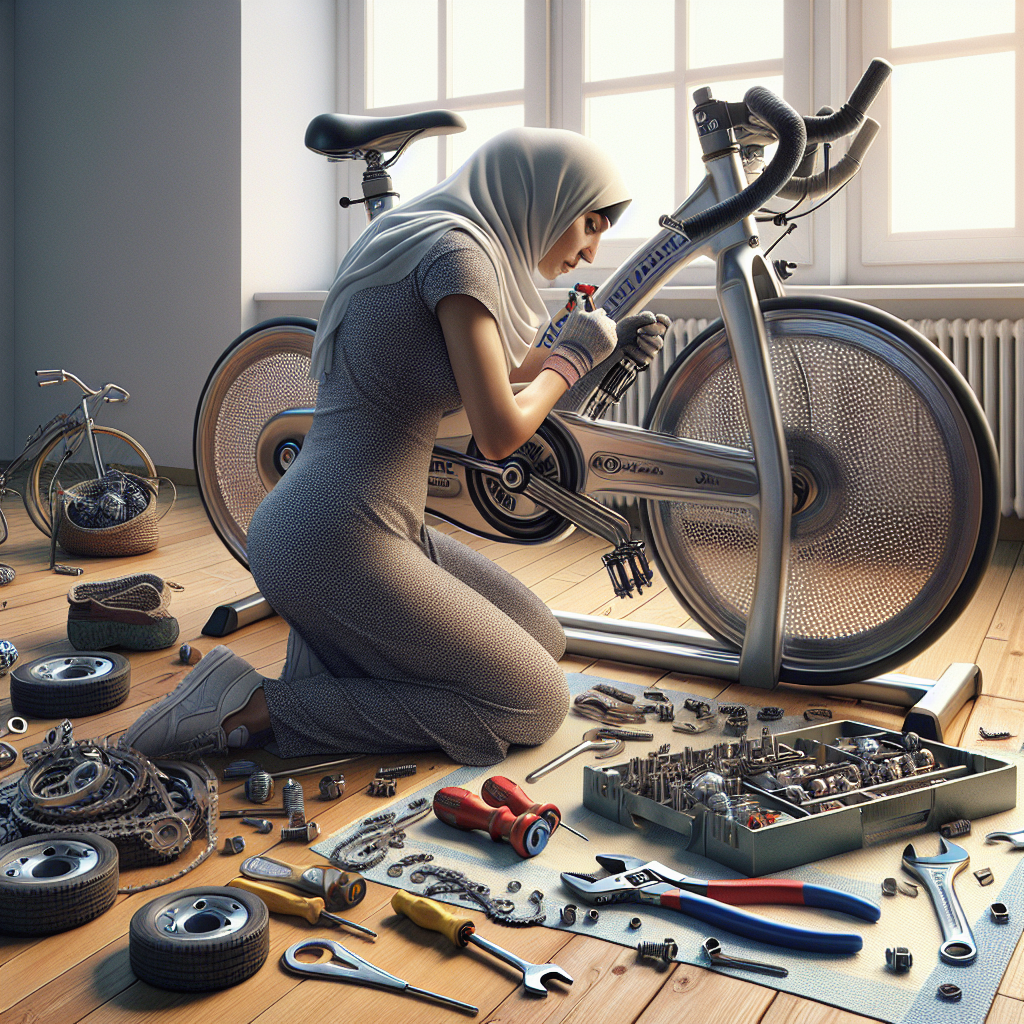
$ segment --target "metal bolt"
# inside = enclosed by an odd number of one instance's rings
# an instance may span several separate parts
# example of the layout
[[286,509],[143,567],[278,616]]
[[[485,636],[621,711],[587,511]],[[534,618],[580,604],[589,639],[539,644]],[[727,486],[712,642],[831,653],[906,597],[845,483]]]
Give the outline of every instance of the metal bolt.
[[273,796],[275,787],[273,778],[265,770],[259,769],[251,774],[245,781],[244,790],[246,798],[255,803],[261,804],[265,803]]
[[245,841],[242,836],[226,837],[224,847],[222,852],[226,854],[239,854],[245,851]]
[[322,777],[319,782],[319,790],[321,799],[326,800],[338,800],[344,793],[346,784],[344,775],[339,773],[333,775],[329,774]]
[[283,826],[281,830],[281,839],[287,841],[297,841],[310,843],[320,836],[320,826],[315,822],[308,822],[303,825],[289,827]]
[[649,958],[660,959],[666,963],[671,963],[678,954],[678,943],[670,937],[665,939],[663,943],[647,942],[642,942],[637,945],[638,956],[642,958]]
[[912,955],[906,947],[896,947],[892,948],[887,948],[885,952],[887,964],[892,971],[896,973],[906,973],[912,967]]
[[243,817],[242,823],[247,824],[255,828],[260,834],[269,834],[273,829],[273,823],[267,819],[250,817]]
[[304,796],[301,784],[289,778],[284,785],[282,789],[283,804],[289,819],[289,825],[293,828],[304,826],[306,822],[304,804]]
[[561,920],[563,924],[570,926],[576,924],[578,907],[573,904],[568,904],[563,907],[561,911]]

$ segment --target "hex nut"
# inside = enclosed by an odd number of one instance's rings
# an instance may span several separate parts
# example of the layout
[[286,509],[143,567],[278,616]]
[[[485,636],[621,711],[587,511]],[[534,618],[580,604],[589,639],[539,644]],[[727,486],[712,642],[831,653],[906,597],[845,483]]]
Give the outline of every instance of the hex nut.
[[1000,902],[996,902],[991,905],[990,910],[991,917],[994,922],[1000,924],[1006,924],[1009,920],[1009,912],[1007,906]]
[[906,947],[898,946],[899,947],[887,948],[885,953],[887,966],[895,973],[906,973],[912,967],[912,955]]
[[241,836],[225,837],[224,846],[222,852],[229,855],[235,855],[244,852],[245,848],[245,839]]
[[962,997],[962,991],[957,985],[949,983],[939,984],[937,991],[937,995],[943,1000],[953,1002],[959,1001]]
[[629,922],[629,928],[634,930],[639,929],[642,925],[642,920],[638,917],[632,917]]
[[599,910],[592,908],[587,912],[587,917],[588,921],[592,923],[596,923],[599,919]]

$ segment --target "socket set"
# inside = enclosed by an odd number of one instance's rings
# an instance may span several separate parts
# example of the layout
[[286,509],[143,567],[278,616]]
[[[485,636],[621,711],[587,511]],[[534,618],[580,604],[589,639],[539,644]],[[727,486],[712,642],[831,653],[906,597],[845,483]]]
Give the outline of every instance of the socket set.
[[834,721],[773,735],[765,728],[760,739],[725,740],[702,748],[688,746],[675,753],[665,747],[619,765],[584,767],[583,800],[585,807],[634,830],[648,821],[679,833],[683,850],[709,857],[748,876],[769,874],[896,838],[932,830],[952,820],[979,818],[1016,806],[1016,765],[1005,760],[853,721]]

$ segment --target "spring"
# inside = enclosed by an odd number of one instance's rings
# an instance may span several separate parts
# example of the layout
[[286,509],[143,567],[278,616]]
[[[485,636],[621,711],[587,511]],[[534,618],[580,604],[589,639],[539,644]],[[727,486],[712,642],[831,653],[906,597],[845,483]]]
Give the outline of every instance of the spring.
[[289,778],[282,788],[283,804],[291,828],[303,827],[306,821],[304,803],[304,795],[301,785]]

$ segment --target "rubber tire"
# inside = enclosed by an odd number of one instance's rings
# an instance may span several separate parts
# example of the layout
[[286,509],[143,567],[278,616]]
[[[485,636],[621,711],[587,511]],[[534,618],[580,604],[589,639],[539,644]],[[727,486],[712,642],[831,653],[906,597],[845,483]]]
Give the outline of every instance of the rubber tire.
[[[266,906],[258,896],[237,888],[210,886],[163,894],[139,909],[132,917],[129,929],[129,953],[132,970],[139,979],[157,987],[174,991],[195,992],[223,989],[244,981],[260,969],[270,953],[269,914]],[[168,904],[193,896],[199,898],[205,895],[216,895],[230,898],[244,905],[248,912],[248,920],[236,931],[212,940],[184,939],[160,931],[157,926],[158,916]]]
[[42,719],[57,719],[83,717],[102,713],[125,702],[129,692],[131,667],[127,657],[113,652],[91,651],[75,651],[68,656],[79,658],[94,655],[112,662],[112,668],[107,674],[87,679],[43,682],[30,676],[33,666],[54,659],[54,654],[11,669],[10,698],[15,711],[24,716]]
[[[62,434],[57,434],[44,448],[32,462],[24,489],[23,500],[28,515],[39,530],[49,537],[51,533],[51,518],[49,512],[49,480],[41,481],[42,467],[46,465],[48,456],[64,439]],[[93,424],[93,429],[102,457],[104,453],[104,436],[116,438],[134,451],[139,457],[139,468],[143,477],[155,478],[158,474],[155,464],[147,452],[136,440],[126,433],[117,429]],[[81,426],[78,431],[74,431],[68,436],[73,437],[85,429]],[[84,436],[79,443],[87,445]],[[91,476],[96,476],[94,467]]]
[[[93,920],[111,907],[117,895],[119,877],[117,848],[109,839],[86,833],[68,832],[30,836],[4,846],[0,851],[0,933],[11,935],[45,935],[69,930]],[[62,840],[73,840],[96,848],[99,862],[87,872],[66,881],[41,879],[33,884],[14,884],[6,880],[2,869],[22,847]]]

